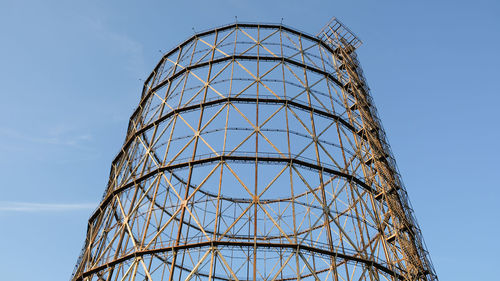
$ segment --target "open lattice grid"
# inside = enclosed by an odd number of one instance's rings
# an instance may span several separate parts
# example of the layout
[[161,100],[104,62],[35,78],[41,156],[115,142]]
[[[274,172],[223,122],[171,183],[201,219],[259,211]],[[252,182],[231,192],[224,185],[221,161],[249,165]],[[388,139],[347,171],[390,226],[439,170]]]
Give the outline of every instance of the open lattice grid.
[[90,219],[86,241],[73,275],[73,280],[317,280],[437,280],[411,209],[354,51],[361,43],[358,38],[334,18],[316,37],[282,25],[237,23],[196,34],[165,55],[145,82],[140,103],[130,119],[125,143],[113,162],[108,185],[101,203]]

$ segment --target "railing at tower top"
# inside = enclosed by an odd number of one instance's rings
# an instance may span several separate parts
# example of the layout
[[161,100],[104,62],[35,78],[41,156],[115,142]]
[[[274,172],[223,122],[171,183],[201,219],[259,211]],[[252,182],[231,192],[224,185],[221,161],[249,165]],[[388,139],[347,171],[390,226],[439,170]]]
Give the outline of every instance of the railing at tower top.
[[[339,46],[349,45],[356,49],[362,45],[362,41],[348,28],[343,24],[336,18],[334,16],[322,29],[317,35],[322,41],[327,42],[333,45],[334,49]],[[345,42],[341,42],[342,39]]]

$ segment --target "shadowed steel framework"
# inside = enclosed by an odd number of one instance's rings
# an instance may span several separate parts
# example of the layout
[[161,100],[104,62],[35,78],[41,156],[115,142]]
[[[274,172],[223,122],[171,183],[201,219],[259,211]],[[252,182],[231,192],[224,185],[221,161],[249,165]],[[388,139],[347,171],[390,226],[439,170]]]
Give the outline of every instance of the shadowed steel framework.
[[164,55],[145,83],[139,105],[131,116],[125,143],[113,162],[108,185],[101,203],[89,220],[86,242],[73,274],[73,280],[330,280],[437,280],[389,147],[356,56],[355,50],[361,45],[360,40],[336,19],[332,19],[315,37],[282,25],[236,23],[197,34]]

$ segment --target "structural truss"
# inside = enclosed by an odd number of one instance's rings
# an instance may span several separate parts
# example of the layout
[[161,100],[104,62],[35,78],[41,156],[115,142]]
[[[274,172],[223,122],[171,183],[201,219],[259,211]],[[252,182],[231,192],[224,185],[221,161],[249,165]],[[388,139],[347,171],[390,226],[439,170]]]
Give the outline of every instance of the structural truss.
[[86,242],[73,274],[73,280],[287,280],[437,280],[407,198],[355,53],[361,42],[337,20],[333,19],[316,37],[282,25],[236,23],[197,34],[164,55],[145,83],[139,105],[132,115],[123,147],[112,163],[109,183],[99,206],[89,220]]

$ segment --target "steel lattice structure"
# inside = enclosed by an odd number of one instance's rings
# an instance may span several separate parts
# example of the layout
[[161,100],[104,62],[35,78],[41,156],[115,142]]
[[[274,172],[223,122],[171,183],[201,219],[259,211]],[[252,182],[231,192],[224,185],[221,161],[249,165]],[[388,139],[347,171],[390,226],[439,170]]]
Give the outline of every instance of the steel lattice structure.
[[73,280],[317,280],[437,280],[407,198],[355,53],[362,42],[334,18],[316,37],[282,25],[236,23],[197,34],[164,55],[145,83],[139,105],[131,116],[125,143],[113,162],[108,185],[101,203],[89,220],[86,242],[73,275]]

